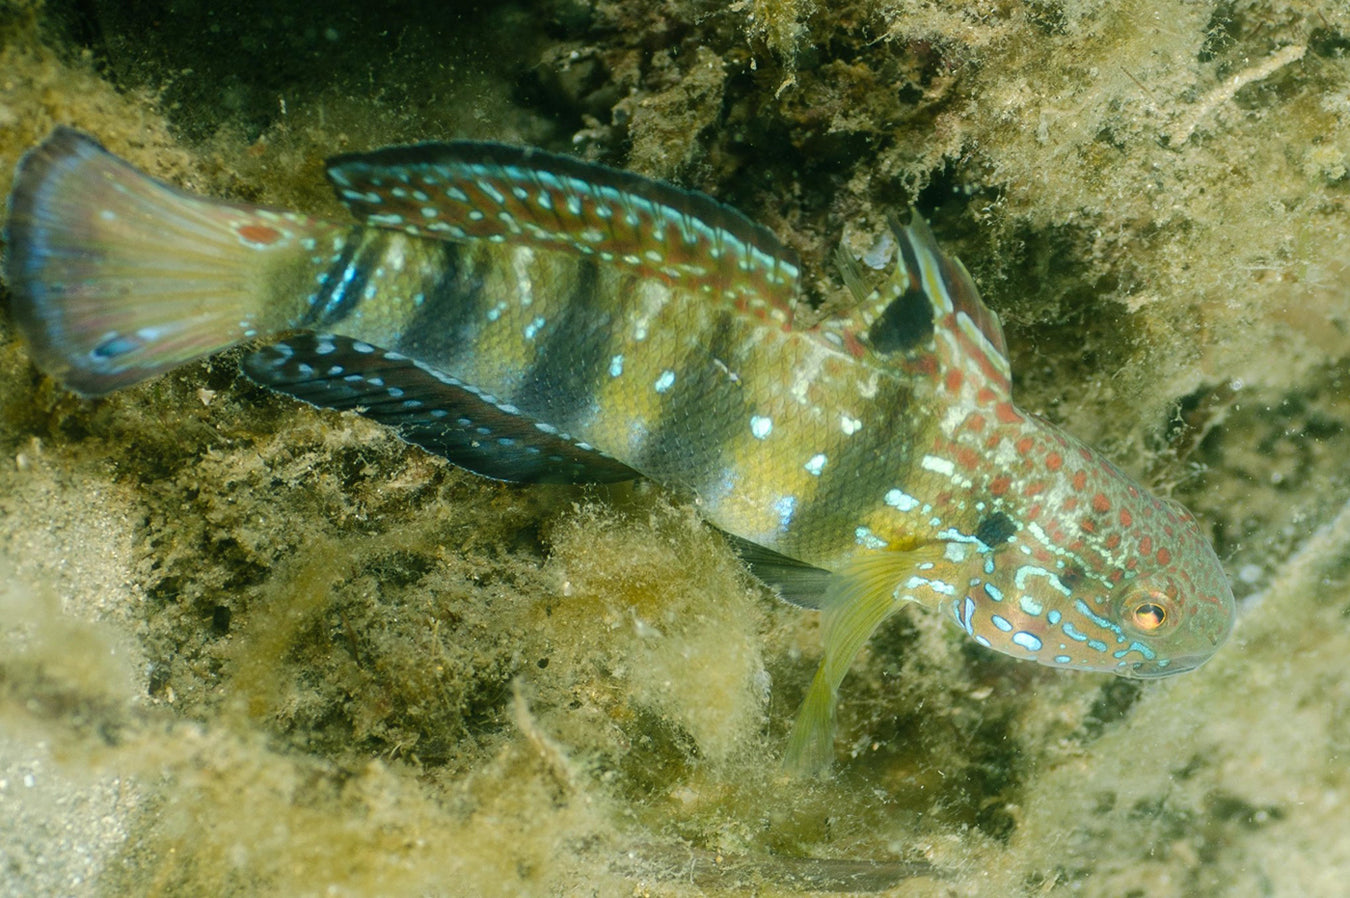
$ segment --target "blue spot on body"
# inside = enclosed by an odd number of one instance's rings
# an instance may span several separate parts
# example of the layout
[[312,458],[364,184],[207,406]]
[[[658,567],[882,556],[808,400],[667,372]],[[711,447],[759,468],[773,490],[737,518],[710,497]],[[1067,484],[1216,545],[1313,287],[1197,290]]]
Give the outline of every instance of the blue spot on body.
[[865,526],[860,526],[855,529],[855,540],[857,544],[872,549],[877,549],[884,548],[889,544],[879,537],[869,528]]
[[975,609],[975,602],[969,597],[966,596],[959,608],[955,609],[957,623],[969,634],[974,636],[971,622]]
[[918,500],[898,489],[894,488],[885,493],[884,502],[902,512],[908,512],[914,509],[920,504]]

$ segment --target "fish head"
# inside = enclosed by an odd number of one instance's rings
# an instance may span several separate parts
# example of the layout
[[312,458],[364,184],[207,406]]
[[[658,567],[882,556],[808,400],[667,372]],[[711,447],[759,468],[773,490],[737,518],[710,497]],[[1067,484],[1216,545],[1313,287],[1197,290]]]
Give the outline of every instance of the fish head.
[[1040,546],[1027,540],[1027,530],[1015,534],[995,551],[987,548],[972,559],[983,569],[969,569],[968,587],[940,603],[962,628],[981,645],[1018,658],[1059,668],[1112,673],[1127,678],[1157,678],[1195,669],[1209,659],[1227,639],[1233,625],[1235,600],[1218,559],[1192,518],[1172,517],[1174,549],[1144,557],[1132,552],[1121,567],[1083,565],[1061,555],[1033,550]]
[[1121,586],[1112,600],[1112,615],[1128,640],[1148,648],[1147,653],[1132,656],[1113,672],[1129,678],[1159,678],[1195,669],[1210,659],[1229,637],[1235,618],[1234,599],[1230,585],[1210,545],[1197,533],[1189,551],[1179,554],[1168,564],[1147,572]]

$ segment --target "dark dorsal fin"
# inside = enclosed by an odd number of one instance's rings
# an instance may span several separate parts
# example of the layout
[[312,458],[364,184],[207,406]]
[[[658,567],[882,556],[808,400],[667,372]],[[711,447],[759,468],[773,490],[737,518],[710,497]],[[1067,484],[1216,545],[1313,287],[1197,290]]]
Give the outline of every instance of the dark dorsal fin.
[[317,406],[354,411],[392,428],[400,438],[483,476],[510,481],[541,483],[595,483],[628,480],[638,476],[630,468],[545,425],[525,417],[517,410],[445,376],[434,373],[403,356],[342,336],[301,334],[248,355],[243,362],[243,370],[254,382]]
[[619,170],[533,149],[490,143],[461,141],[392,147],[368,153],[337,156],[329,160],[327,174],[342,201],[364,223],[433,238],[456,240],[477,238],[575,253],[630,267],[648,277],[742,301],[748,310],[788,322],[800,272],[797,257],[772,232],[707,196]]

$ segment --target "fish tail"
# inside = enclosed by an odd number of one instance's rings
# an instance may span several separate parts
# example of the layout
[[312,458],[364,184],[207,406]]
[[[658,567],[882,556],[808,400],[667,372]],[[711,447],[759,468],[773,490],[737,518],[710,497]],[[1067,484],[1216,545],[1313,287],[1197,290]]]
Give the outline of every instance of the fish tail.
[[147,176],[78,131],[61,126],[22,159],[15,174],[4,237],[6,252],[3,269],[14,319],[39,367],[79,394],[95,396],[125,387],[248,339],[269,336],[302,320],[348,230],[299,215],[193,196]]

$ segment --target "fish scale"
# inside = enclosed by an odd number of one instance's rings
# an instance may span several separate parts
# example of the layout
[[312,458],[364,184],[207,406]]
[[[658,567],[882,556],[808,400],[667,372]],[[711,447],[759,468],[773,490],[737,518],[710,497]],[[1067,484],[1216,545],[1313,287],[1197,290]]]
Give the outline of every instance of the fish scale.
[[1189,513],[1149,493],[1073,436],[1015,407],[1004,335],[960,262],[942,254],[921,218],[894,227],[895,269],[873,290],[845,264],[856,302],[848,312],[807,326],[793,318],[800,263],[770,232],[708,197],[541,151],[477,143],[425,144],[336,157],[328,178],[360,223],[343,227],[299,215],[190,196],[146,177],[71,129],[59,129],[21,162],[9,206],[5,270],[15,318],[37,364],[83,394],[98,396],[254,336],[271,343],[244,358],[244,371],[258,383],[314,404],[360,412],[392,428],[399,436],[482,475],[521,482],[603,482],[646,476],[690,500],[783,599],[823,612],[824,655],[787,743],[787,761],[801,770],[821,769],[832,756],[832,724],[839,683],[877,626],[906,602],[937,608],[982,646],[1053,667],[1155,678],[1197,667],[1218,650],[1233,624],[1233,597],[1214,552]]

